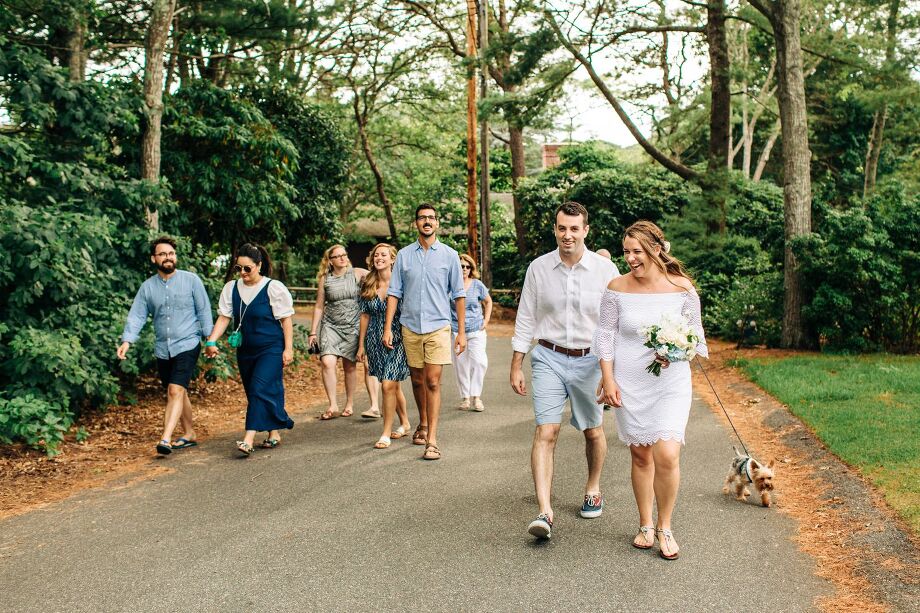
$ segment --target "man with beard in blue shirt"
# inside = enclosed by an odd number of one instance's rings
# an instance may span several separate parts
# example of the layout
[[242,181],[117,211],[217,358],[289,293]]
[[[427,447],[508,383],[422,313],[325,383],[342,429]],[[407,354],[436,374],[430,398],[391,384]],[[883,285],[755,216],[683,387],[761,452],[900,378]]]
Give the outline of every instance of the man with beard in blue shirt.
[[[156,446],[157,454],[168,455],[174,450],[197,445],[192,418],[192,409],[187,389],[196,367],[201,348],[201,340],[209,336],[213,327],[213,319],[209,299],[201,280],[196,274],[176,269],[176,242],[171,237],[162,236],[151,242],[150,257],[158,273],[146,280],[137,293],[127,319],[122,336],[122,343],[117,350],[118,357],[124,361],[131,344],[137,341],[148,316],[152,316],[155,335],[155,352],[160,378],[167,391],[167,402],[161,439]],[[184,436],[173,442],[171,436],[181,418]]]

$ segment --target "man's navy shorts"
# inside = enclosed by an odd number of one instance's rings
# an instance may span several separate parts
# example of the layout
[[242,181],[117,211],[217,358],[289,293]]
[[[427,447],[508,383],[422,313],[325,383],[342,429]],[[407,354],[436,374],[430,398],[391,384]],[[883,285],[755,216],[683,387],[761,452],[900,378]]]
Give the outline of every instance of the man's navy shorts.
[[195,373],[199,356],[202,347],[198,345],[194,348],[176,355],[169,359],[163,359],[157,358],[158,371],[163,387],[166,388],[171,384],[179,385],[188,390],[189,384]]

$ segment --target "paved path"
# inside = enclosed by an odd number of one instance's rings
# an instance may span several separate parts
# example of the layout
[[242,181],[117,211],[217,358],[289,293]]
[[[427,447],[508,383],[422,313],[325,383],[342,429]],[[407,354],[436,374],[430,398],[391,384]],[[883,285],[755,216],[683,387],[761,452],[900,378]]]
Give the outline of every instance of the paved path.
[[683,463],[684,473],[674,529],[682,547],[682,559],[672,563],[628,546],[637,524],[628,476],[628,452],[616,440],[612,419],[607,426],[611,449],[602,481],[608,502],[602,518],[587,521],[577,516],[585,474],[582,437],[566,425],[559,440],[555,496],[557,522],[552,542],[537,544],[524,530],[536,511],[529,468],[529,448],[533,427],[529,400],[515,397],[506,381],[511,350],[508,338],[491,338],[485,413],[455,411],[457,396],[451,370],[445,372],[445,405],[441,443],[445,456],[440,462],[420,461],[421,448],[401,439],[385,452],[372,449],[380,423],[356,418],[319,422],[304,414],[279,448],[238,460],[230,437],[215,438],[160,462],[176,472],[121,487],[89,492],[29,514],[0,522],[0,589],[6,611],[242,611],[255,608],[313,611],[377,611],[381,610],[510,611],[807,611],[830,587],[813,576],[812,562],[792,545],[793,521],[775,511],[728,500],[719,491],[730,454],[731,439],[704,404],[694,404]]

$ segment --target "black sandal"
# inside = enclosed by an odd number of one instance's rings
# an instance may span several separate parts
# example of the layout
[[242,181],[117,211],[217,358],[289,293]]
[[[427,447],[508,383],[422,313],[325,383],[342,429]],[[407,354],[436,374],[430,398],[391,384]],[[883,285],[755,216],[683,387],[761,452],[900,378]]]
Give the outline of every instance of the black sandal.
[[281,443],[280,439],[274,438],[265,438],[260,445],[261,448],[266,449],[271,449],[276,447]]
[[244,441],[236,441],[236,445],[238,450],[246,457],[250,456],[254,450],[253,446],[249,444]]

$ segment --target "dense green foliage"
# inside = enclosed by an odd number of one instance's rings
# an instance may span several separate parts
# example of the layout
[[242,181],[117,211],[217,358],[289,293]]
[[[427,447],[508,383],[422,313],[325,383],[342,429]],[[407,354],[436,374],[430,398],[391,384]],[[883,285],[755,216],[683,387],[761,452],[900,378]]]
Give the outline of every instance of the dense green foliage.
[[920,350],[920,197],[908,198],[897,186],[890,185],[867,201],[865,207],[855,206],[843,209],[822,208],[820,231],[795,245],[803,260],[803,269],[814,295],[805,312],[810,324],[826,346],[836,349],[854,351],[892,350],[910,352]]
[[799,357],[777,360],[746,360],[736,362],[754,381],[786,405],[809,426],[834,453],[855,467],[882,489],[888,502],[916,529],[920,529],[920,473],[916,460],[920,452],[920,437],[915,436],[920,428],[920,360],[915,356],[876,355],[856,357],[834,356]]
[[[531,251],[522,261],[510,253],[496,268],[496,279],[509,286],[520,286],[528,260],[555,248],[551,215],[560,202],[571,198],[585,205],[591,214],[588,244],[594,248],[604,247],[617,254],[624,229],[637,219],[649,219],[663,226],[673,245],[672,253],[687,265],[700,291],[708,330],[712,334],[744,342],[779,344],[782,316],[783,206],[781,189],[770,183],[746,181],[740,174],[733,175],[727,207],[727,228],[724,234],[707,232],[704,203],[699,190],[652,166],[623,164],[610,149],[588,144],[561,149],[561,165],[526,182],[519,187]],[[920,346],[920,199],[891,184],[866,201],[839,207],[817,200],[814,232],[796,244],[808,290],[805,313],[810,328],[824,349],[835,351],[887,350],[909,352]]]
[[[51,450],[72,422],[74,411],[85,405],[111,402],[119,390],[112,351],[130,298],[125,289],[139,284],[143,277],[135,256],[145,243],[144,205],[154,203],[169,211],[165,191],[142,184],[114,162],[118,145],[107,136],[114,133],[137,134],[139,120],[121,89],[94,82],[72,83],[40,53],[0,37],[0,86],[17,130],[0,136],[0,187],[4,200],[0,212],[0,244],[7,255],[7,264],[0,272],[0,441],[21,440]],[[126,367],[136,372],[137,362]]]
[[[564,200],[574,200],[584,205],[589,211],[590,233],[586,242],[594,249],[604,247],[614,253],[619,252],[622,230],[636,219],[649,219],[659,222],[666,216],[678,213],[688,204],[688,189],[683,182],[659,168],[650,165],[630,166],[619,161],[613,149],[599,144],[587,144],[562,148],[560,165],[524,182],[519,186],[518,195],[522,203],[522,213],[528,238],[525,262],[556,247],[553,231],[553,213]],[[509,271],[501,278],[501,282],[513,284],[522,282],[524,270],[515,273]]]
[[[166,98],[163,134],[163,179],[158,185],[139,180],[139,145],[144,123],[140,91],[136,84],[114,80],[76,80],[37,44],[26,44],[0,34],[0,97],[5,115],[0,138],[0,243],[9,259],[0,276],[0,442],[21,441],[52,454],[80,411],[114,402],[125,385],[153,364],[150,327],[123,363],[114,354],[128,308],[139,285],[152,271],[147,252],[151,232],[146,223],[146,210],[158,210],[162,230],[180,236],[179,267],[199,273],[215,299],[225,272],[209,264],[245,239],[293,247],[301,257],[315,257],[321,248],[320,238],[338,233],[337,209],[348,150],[337,123],[300,96],[286,91],[251,88],[242,93],[193,81]],[[210,378],[232,375],[233,363],[223,358],[209,363],[206,369]],[[0,32],[26,27],[22,19],[0,7]]]

